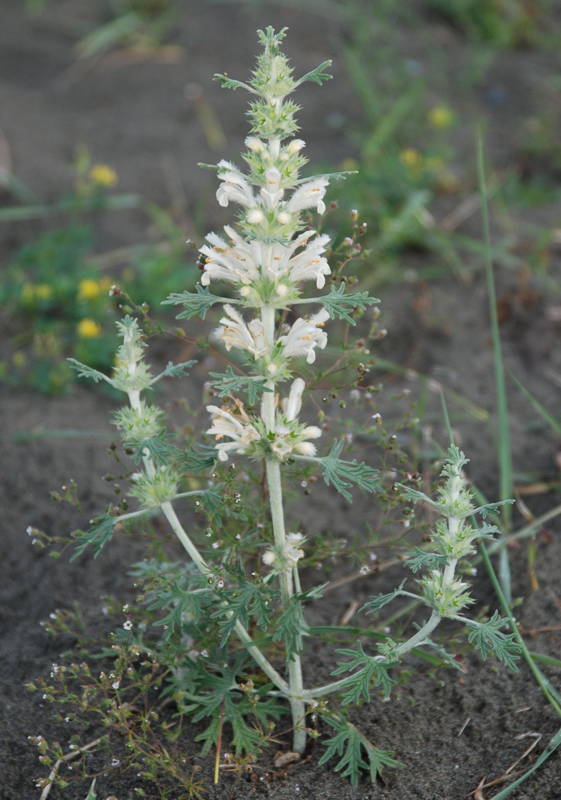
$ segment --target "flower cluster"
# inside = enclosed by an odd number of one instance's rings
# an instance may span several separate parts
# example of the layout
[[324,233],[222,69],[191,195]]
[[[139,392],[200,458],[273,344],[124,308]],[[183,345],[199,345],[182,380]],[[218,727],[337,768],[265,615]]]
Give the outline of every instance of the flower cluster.
[[321,430],[315,426],[307,426],[298,422],[298,416],[302,403],[302,396],[305,386],[304,381],[299,378],[293,381],[289,395],[276,410],[274,429],[268,431],[262,418],[249,416],[241,401],[236,401],[236,413],[228,408],[209,405],[206,409],[213,415],[211,428],[207,429],[207,434],[214,435],[220,461],[227,461],[230,454],[245,454],[257,458],[262,458],[272,453],[281,461],[292,454],[313,456],[317,448],[307,440],[321,437]]
[[[311,281],[321,290],[331,272],[326,256],[330,237],[305,228],[300,217],[309,210],[325,213],[324,198],[329,181],[326,175],[302,180],[299,173],[306,160],[302,154],[305,144],[301,138],[291,138],[298,129],[294,116],[298,108],[288,97],[301,82],[294,80],[287,60],[278,48],[285,31],[277,34],[270,28],[259,36],[265,48],[250,82],[243,84],[223,76],[216,76],[226,87],[247,89],[256,99],[251,103],[249,115],[253,123],[252,133],[245,141],[247,151],[243,157],[248,167],[246,173],[229,161],[221,160],[216,168],[220,184],[215,197],[223,208],[235,203],[239,207],[238,230],[227,224],[223,237],[211,232],[201,250],[202,261],[201,294],[213,282],[223,281],[235,289],[237,296],[224,303],[222,316],[215,336],[228,351],[243,351],[253,377],[266,381],[259,415],[248,411],[241,401],[234,398],[235,407],[207,406],[213,421],[207,433],[215,437],[219,459],[224,462],[233,454],[264,458],[273,456],[283,461],[292,456],[315,456],[316,448],[310,441],[322,435],[319,427],[302,425],[298,420],[305,384],[301,378],[294,380],[288,396],[280,404],[276,398],[276,384],[292,378],[291,362],[302,357],[310,365],[328,342],[324,326],[331,316],[325,307],[310,315],[300,315],[289,325],[279,325],[276,316],[278,310],[294,312],[294,303],[313,302],[300,299],[304,284]],[[323,65],[304,78],[320,83],[327,78]]]

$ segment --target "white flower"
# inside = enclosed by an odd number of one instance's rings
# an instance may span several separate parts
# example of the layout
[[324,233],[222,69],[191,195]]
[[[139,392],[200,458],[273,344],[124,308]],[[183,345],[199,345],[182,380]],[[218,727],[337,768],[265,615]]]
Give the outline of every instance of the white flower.
[[263,553],[262,558],[263,563],[269,566],[277,565],[283,569],[296,567],[298,560],[304,557],[304,551],[299,547],[304,538],[301,533],[288,533],[285,540],[285,545],[282,552],[282,558],[279,558],[275,550],[268,550]]
[[268,208],[273,209],[277,207],[284,194],[284,189],[282,189],[280,185],[281,175],[277,167],[269,167],[265,172],[265,177],[266,183],[260,192],[265,204]]
[[[217,447],[220,461],[227,461],[229,453],[246,453],[252,442],[260,439],[260,433],[250,424],[248,415],[239,404],[240,416],[236,416],[225,409],[211,405],[206,408],[213,416],[212,427],[206,431],[207,434],[214,435],[218,443]],[[232,441],[223,442],[219,441],[225,436],[229,437]]]
[[245,144],[251,151],[256,152],[261,152],[265,149],[265,145],[261,140],[256,137],[252,136],[248,136],[245,140]]
[[296,567],[299,559],[303,558],[304,554],[304,551],[298,547],[304,537],[299,533],[289,533],[286,538],[286,542],[283,554],[290,567]]
[[325,276],[331,273],[326,257],[322,256],[330,239],[328,235],[324,234],[317,237],[309,244],[308,240],[315,234],[315,231],[305,231],[297,237],[287,246],[280,244],[273,244],[270,260],[265,266],[271,278],[276,281],[286,277],[293,285],[304,280],[315,280],[318,289],[324,288],[325,282]]
[[248,208],[253,208],[257,205],[257,201],[253,193],[251,186],[244,176],[229,162],[223,160],[217,165],[221,168],[227,170],[218,172],[218,177],[222,182],[216,193],[217,200],[222,207],[227,207],[231,201],[235,202]]
[[231,283],[248,285],[260,277],[259,269],[262,259],[262,244],[256,241],[248,242],[227,225],[224,229],[232,243],[230,245],[213,232],[206,237],[211,246],[205,245],[201,248],[201,253],[206,256],[204,272],[201,278],[201,285],[208,285],[211,280],[223,280]]
[[228,352],[233,347],[237,349],[247,350],[257,359],[265,354],[269,349],[265,342],[264,327],[260,320],[255,319],[246,325],[242,316],[229,304],[225,304],[224,309],[228,315],[220,320],[222,327],[217,330],[217,334],[222,340]]
[[305,388],[305,383],[303,379],[298,378],[293,381],[288,398],[283,399],[282,404],[282,408],[287,421],[294,421],[297,417],[300,411],[302,403],[302,395]]
[[[202,247],[200,252],[205,256],[204,272],[201,278],[201,284],[206,287],[213,280],[222,280],[238,286],[242,293],[262,276],[274,282],[278,287],[288,283],[292,285],[305,280],[315,280],[318,289],[325,286],[325,276],[330,274],[331,270],[323,254],[330,239],[328,235],[322,234],[309,242],[315,231],[305,231],[295,238],[288,246],[280,243],[267,244],[258,240],[247,241],[228,225],[224,229],[230,240],[229,244],[216,234],[212,233],[206,237],[209,244]],[[262,213],[258,208],[250,212],[252,219],[257,214],[255,222]]]
[[302,404],[302,394],[306,385],[302,379],[297,378],[292,384],[289,396],[282,401],[282,414],[278,414],[274,432],[275,437],[271,444],[271,448],[280,460],[294,451],[305,456],[314,456],[316,451],[315,446],[306,440],[320,437],[322,432],[317,426],[306,427],[298,424],[297,418]]
[[329,317],[327,310],[323,309],[308,320],[303,318],[298,319],[292,326],[286,335],[280,337],[278,341],[283,345],[283,355],[287,358],[302,355],[306,355],[307,362],[311,364],[315,361],[316,356],[315,351],[316,346],[323,350],[327,343],[327,334],[321,329],[325,322]]
[[295,213],[315,206],[318,213],[323,214],[326,209],[323,199],[329,182],[326,177],[318,177],[304,183],[295,191],[290,199],[286,202],[285,207],[288,212]]
[[301,149],[305,147],[305,142],[300,139],[294,139],[288,144],[286,148],[287,152],[291,155],[297,154]]

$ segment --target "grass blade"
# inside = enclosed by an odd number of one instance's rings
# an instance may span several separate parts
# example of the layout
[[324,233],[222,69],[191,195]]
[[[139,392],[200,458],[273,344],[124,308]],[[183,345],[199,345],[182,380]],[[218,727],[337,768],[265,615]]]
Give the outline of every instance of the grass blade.
[[[477,138],[477,166],[483,225],[485,250],[485,272],[486,270],[494,358],[498,416],[499,420],[498,443],[500,490],[500,499],[504,501],[513,497],[511,451],[508,424],[508,413],[504,372],[502,357],[497,306],[491,250],[488,208],[482,137],[480,132]],[[512,598],[510,568],[507,551],[504,547],[499,554],[499,573],[502,589],[509,605]],[[504,506],[503,519],[508,530],[511,518],[510,506]]]

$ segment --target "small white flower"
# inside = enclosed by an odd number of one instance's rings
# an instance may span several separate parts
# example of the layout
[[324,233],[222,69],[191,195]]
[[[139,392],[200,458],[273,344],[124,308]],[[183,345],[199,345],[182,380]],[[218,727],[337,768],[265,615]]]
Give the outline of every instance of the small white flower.
[[261,140],[256,137],[252,136],[248,136],[245,140],[245,144],[251,151],[256,152],[261,152],[265,149],[265,145]]
[[298,416],[302,403],[302,394],[306,385],[300,377],[293,381],[288,398],[283,399],[281,404],[282,414],[278,414],[274,432],[275,437],[271,444],[271,448],[276,455],[281,460],[294,451],[302,455],[310,457],[315,455],[316,450],[315,446],[306,440],[321,437],[321,430],[315,426],[304,427],[298,424]]
[[269,566],[273,564],[276,560],[276,555],[274,551],[270,550],[263,552],[262,559],[263,563]]
[[224,309],[229,317],[223,317],[220,321],[223,327],[217,329],[217,336],[222,339],[227,350],[229,351],[233,348],[249,351],[257,359],[264,355],[269,349],[265,342],[264,327],[261,321],[256,319],[246,324],[242,316],[230,304],[225,304]]
[[230,245],[213,232],[206,237],[210,245],[204,245],[200,251],[206,257],[204,271],[201,280],[203,286],[208,285],[211,280],[223,280],[230,283],[248,285],[259,278],[259,269],[261,262],[262,244],[258,242],[247,242],[234,230],[226,225],[224,229],[231,243]]
[[309,208],[316,207],[318,214],[323,214],[326,209],[323,199],[329,182],[326,177],[319,177],[314,179],[307,181],[300,186],[286,203],[285,207],[288,212],[295,213]]
[[[315,233],[314,231],[305,231],[291,241],[289,247],[278,243],[273,245],[270,260],[264,264],[264,268],[275,282],[283,278],[287,279],[293,284],[306,280],[315,280],[318,289],[322,289],[325,284],[325,276],[330,274],[331,270],[323,254],[330,239],[329,235],[323,234],[309,241]],[[280,215],[276,217],[281,222]],[[290,221],[290,217],[286,221]]]
[[123,623],[123,627],[125,630],[130,631],[133,627],[133,623],[129,620],[128,620]]
[[280,337],[279,341],[283,346],[283,355],[287,358],[289,358],[301,355],[305,355],[308,363],[313,363],[316,357],[315,350],[316,346],[323,350],[327,343],[327,334],[321,329],[329,317],[329,313],[323,308],[320,312],[314,315],[308,320],[301,318],[296,321],[286,335]]
[[[260,433],[249,423],[249,418],[241,406],[239,406],[240,416],[235,416],[226,409],[211,405],[206,408],[213,416],[212,427],[206,431],[207,434],[214,435],[218,443],[216,447],[221,461],[228,460],[229,453],[246,453],[252,442],[260,439]],[[225,436],[233,440],[224,442],[219,441]]]
[[284,189],[282,189],[280,185],[281,181],[281,174],[277,167],[269,167],[265,172],[265,186],[261,188],[260,193],[266,206],[270,209],[273,209],[277,207],[284,194]]
[[292,421],[296,419],[301,409],[302,401],[302,395],[305,388],[305,383],[303,379],[298,378],[293,381],[288,398],[285,398],[282,402],[282,406],[285,416],[288,421]]
[[301,533],[289,533],[286,538],[286,543],[283,551],[283,555],[291,567],[296,567],[298,560],[304,557],[304,551],[298,546],[302,543],[303,537]]
[[286,148],[287,152],[291,155],[297,154],[299,151],[305,147],[305,142],[300,139],[294,139],[288,144]]
[[118,690],[120,685],[120,681],[119,680],[115,680],[112,684],[112,688],[115,690]]
[[248,208],[253,208],[258,204],[252,190],[251,186],[244,176],[229,162],[222,160],[218,165],[223,171],[218,172],[218,177],[222,182],[216,193],[217,200],[222,207],[227,207],[230,202],[235,202]]

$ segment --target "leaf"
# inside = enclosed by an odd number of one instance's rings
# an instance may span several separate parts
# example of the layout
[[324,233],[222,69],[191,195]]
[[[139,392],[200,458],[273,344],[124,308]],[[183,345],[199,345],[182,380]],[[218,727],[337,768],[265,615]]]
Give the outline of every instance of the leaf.
[[332,60],[326,60],[313,70],[307,73],[294,83],[294,88],[295,88],[305,81],[310,81],[315,82],[321,85],[324,82],[332,78],[333,76],[325,73],[324,70],[330,67],[332,64]]
[[261,395],[265,392],[271,392],[274,390],[266,386],[267,380],[249,376],[235,374],[231,366],[227,366],[226,374],[209,372],[209,375],[216,380],[211,381],[211,385],[218,391],[218,396],[222,398],[232,394],[237,394],[243,391],[247,396],[249,405],[253,405],[261,400]]
[[214,619],[226,616],[219,624],[222,630],[222,638],[219,647],[224,647],[238,620],[247,629],[250,618],[257,616],[257,625],[264,631],[267,627],[269,617],[272,612],[271,606],[265,602],[271,599],[271,594],[264,592],[263,586],[246,581],[240,581],[240,587],[234,591],[223,590],[220,595],[223,601],[220,607],[210,615]]
[[399,588],[388,594],[380,594],[374,597],[371,597],[369,601],[362,607],[361,611],[366,611],[367,614],[373,613],[394,599],[400,592],[405,582],[403,580],[399,587]]
[[158,464],[165,465],[169,464],[169,458],[183,454],[178,448],[167,441],[174,438],[174,434],[167,434],[163,429],[157,436],[143,439],[135,439],[131,437],[127,437],[123,442],[125,447],[134,449],[133,460],[137,466],[144,456],[155,460]]
[[444,663],[464,673],[465,669],[461,662],[457,659],[453,653],[449,653],[442,645],[429,639],[425,639],[422,646],[429,646],[438,654]]
[[364,651],[360,642],[357,641],[357,650],[339,649],[335,652],[353,659],[348,662],[338,662],[338,667],[331,674],[336,675],[359,668],[358,672],[351,676],[341,685],[340,689],[347,689],[342,698],[344,704],[359,704],[364,700],[370,702],[370,686],[381,686],[385,697],[390,695],[392,686],[396,683],[388,674],[389,669],[399,664],[399,660],[389,661],[379,661],[375,658],[367,655]]
[[78,531],[74,534],[80,543],[76,548],[72,560],[76,558],[90,546],[94,546],[94,557],[97,556],[105,544],[112,538],[116,524],[119,522],[119,517],[109,512],[97,516],[93,521],[93,526],[86,532]]
[[361,293],[345,294],[346,287],[343,282],[337,289],[333,284],[331,287],[330,294],[317,298],[318,302],[321,302],[332,318],[337,318],[345,320],[349,324],[355,325],[356,323],[350,314],[357,308],[363,311],[367,305],[379,302],[378,298],[370,297],[366,291]]
[[99,371],[87,366],[73,358],[67,358],[71,368],[76,370],[79,377],[92,378],[97,384],[100,380],[104,380],[111,384],[112,382],[108,377]]
[[202,471],[208,469],[213,469],[216,463],[218,456],[216,448],[212,446],[197,444],[195,448],[187,448],[183,453],[177,465],[184,470],[197,474]]
[[227,75],[219,73],[215,74],[213,79],[220,83],[223,88],[231,89],[235,91],[238,88],[243,88],[253,94],[259,94],[254,88],[247,84],[237,80],[229,78]]
[[229,720],[233,728],[233,732],[232,743],[237,754],[254,752],[262,739],[262,736],[257,729],[247,725],[237,709],[235,713],[228,714]]
[[186,291],[181,293],[173,293],[161,304],[167,304],[184,305],[185,310],[176,316],[177,320],[181,318],[189,319],[194,316],[199,316],[204,319],[209,308],[216,302],[224,302],[224,298],[211,294],[207,288],[197,284],[195,293]]
[[496,513],[500,506],[514,503],[516,501],[513,499],[507,499],[500,501],[496,502],[487,504],[474,509],[473,514],[479,513],[484,520],[488,514],[492,514]]
[[514,634],[505,634],[500,629],[507,621],[500,616],[499,612],[495,611],[493,617],[484,623],[466,620],[466,625],[470,632],[468,639],[470,643],[474,643],[481,654],[484,661],[491,652],[508,667],[517,673],[518,669],[514,662],[520,657],[521,649]]
[[201,751],[201,755],[204,756],[209,752],[211,748],[217,744],[219,738],[220,728],[220,714],[215,714],[207,728],[201,733],[196,736],[194,740],[197,742],[204,742]]
[[448,562],[447,556],[430,552],[430,553],[425,552],[416,546],[414,550],[415,555],[414,557],[406,561],[406,565],[415,573],[424,568],[430,570],[437,569],[442,566],[445,566]]
[[85,800],[96,800],[97,794],[96,796],[95,789],[96,779],[94,778],[92,782]]
[[415,503],[419,501],[426,502],[436,508],[439,508],[439,505],[429,497],[429,496],[422,492],[407,486],[403,484],[398,483],[397,486],[403,491],[405,495]]
[[167,616],[154,622],[154,626],[164,626],[163,641],[169,641],[176,628],[181,629],[184,623],[188,620],[190,624],[196,625],[200,618],[201,610],[201,602],[205,597],[194,593],[192,587],[183,590],[181,584],[185,584],[184,579],[171,583],[167,591],[161,591],[158,599],[148,607],[148,610],[154,610],[158,608],[172,608]]
[[364,491],[384,493],[378,479],[379,472],[362,462],[342,460],[338,457],[346,442],[342,439],[333,445],[331,452],[326,457],[312,459],[319,462],[322,469],[325,482],[329,487],[330,483],[351,503],[352,497],[348,490],[355,484]]
[[[369,772],[373,784],[381,773],[384,767],[393,768],[404,768],[403,764],[391,758],[392,751],[378,749],[353,725],[339,712],[327,714],[322,714],[322,718],[337,732],[336,736],[322,743],[327,749],[318,764],[323,765],[335,755],[342,756],[334,769],[341,772],[342,777],[349,777],[352,785],[357,786],[362,771]],[[361,755],[364,749],[367,760]]]
[[190,368],[197,363],[196,359],[191,361],[174,364],[170,360],[164,370],[156,379],[157,380],[163,377],[181,377],[187,375]]
[[287,606],[282,613],[275,621],[275,630],[273,636],[273,641],[282,641],[285,646],[288,659],[292,660],[293,656],[298,653],[303,649],[303,637],[309,635],[309,627],[304,618],[303,613],[303,604],[301,600],[298,596],[292,596]]

